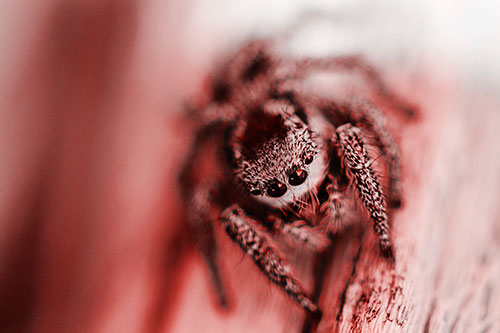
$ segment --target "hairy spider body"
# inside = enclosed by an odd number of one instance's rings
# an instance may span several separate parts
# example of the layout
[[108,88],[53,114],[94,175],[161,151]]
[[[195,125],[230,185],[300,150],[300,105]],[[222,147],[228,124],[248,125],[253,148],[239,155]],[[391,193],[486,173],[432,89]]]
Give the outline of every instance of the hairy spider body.
[[[351,209],[359,209],[372,222],[383,256],[393,261],[393,249],[389,233],[388,201],[391,207],[400,207],[401,197],[398,147],[384,124],[384,117],[373,104],[365,100],[337,103],[332,99],[320,96],[305,90],[302,85],[312,71],[352,70],[361,72],[376,93],[407,114],[411,111],[383,85],[376,72],[358,57],[308,58],[299,59],[281,56],[272,50],[272,44],[265,41],[254,41],[244,47],[220,67],[209,79],[208,90],[193,108],[200,128],[180,178],[186,202],[187,222],[209,267],[221,304],[226,305],[227,301],[217,263],[217,252],[213,232],[213,223],[220,223],[229,237],[242,248],[269,279],[276,284],[306,310],[313,312],[318,311],[318,307],[301,286],[269,239],[281,234],[289,243],[319,252],[329,244],[328,236],[349,218]],[[388,177],[388,193],[384,193],[379,174],[372,168],[374,160],[367,149],[368,137],[374,140],[373,144],[384,158]]]

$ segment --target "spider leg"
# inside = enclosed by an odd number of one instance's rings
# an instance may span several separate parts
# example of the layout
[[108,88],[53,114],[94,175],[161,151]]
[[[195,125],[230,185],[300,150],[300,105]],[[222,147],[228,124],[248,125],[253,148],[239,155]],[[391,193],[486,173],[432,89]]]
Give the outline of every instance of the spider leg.
[[218,249],[214,235],[213,224],[213,213],[210,211],[214,208],[210,200],[208,189],[200,186],[193,195],[192,199],[188,201],[190,209],[188,213],[188,225],[195,240],[196,247],[202,255],[205,262],[209,270],[211,280],[214,286],[219,305],[223,308],[227,308],[228,304],[228,300],[221,276],[218,261]]
[[323,99],[318,99],[313,102],[331,122],[335,124],[340,123],[352,123],[361,126],[372,134],[375,140],[374,144],[378,147],[384,156],[384,159],[387,165],[389,177],[389,194],[388,198],[390,207],[395,208],[401,207],[402,201],[402,192],[400,180],[401,178],[399,148],[390,132],[387,129],[385,125],[385,119],[379,109],[369,102],[364,100],[338,105],[331,102],[327,102]]
[[250,225],[257,222],[253,220],[237,205],[233,205],[225,210],[222,214],[220,221],[229,237],[241,247],[241,249],[251,256],[255,263],[271,281],[277,285],[301,306],[305,309],[311,312],[319,312],[318,308],[295,279],[290,271],[285,265],[274,249],[268,245],[266,240]]
[[389,180],[389,205],[394,208],[399,208],[402,202],[401,185],[400,180],[401,176],[399,160],[399,150],[397,145],[391,134],[386,128],[384,118],[378,109],[370,103],[366,102],[361,102],[352,106],[352,115],[357,123],[365,127],[374,134],[375,143],[384,155],[388,166]]
[[325,228],[328,234],[333,234],[337,232],[345,221],[344,217],[346,212],[346,207],[344,194],[339,191],[338,184],[336,180],[332,174],[328,174],[329,183],[326,188],[328,195],[328,200],[323,203],[320,207],[320,211],[324,216],[324,217],[321,223]]
[[200,242],[199,250],[202,254],[210,273],[210,277],[213,284],[215,288],[216,293],[219,304],[224,309],[228,307],[228,301],[227,294],[224,287],[220,272],[218,261],[217,259],[218,255],[218,249],[215,240],[211,223],[209,223],[205,231],[206,231],[203,237],[205,239]]
[[389,229],[388,218],[386,212],[386,205],[383,193],[382,188],[376,175],[371,166],[372,161],[368,155],[363,138],[363,135],[360,129],[349,124],[345,124],[337,128],[336,132],[337,136],[336,142],[338,153],[348,177],[355,187],[359,195],[361,203],[368,213],[373,224],[374,229],[379,239],[379,245],[383,255],[388,259],[393,260],[393,250],[389,234]]
[[305,58],[298,60],[296,65],[298,70],[296,75],[303,76],[307,74],[311,69],[326,70],[344,70],[357,71],[361,73],[368,83],[373,91],[405,116],[411,118],[417,115],[417,113],[414,108],[410,106],[400,97],[388,88],[377,71],[364,60],[364,58],[358,55],[349,55],[347,56],[339,56],[327,58]]
[[222,122],[218,121],[207,125],[200,130],[195,138],[191,152],[184,164],[182,170],[179,180],[183,191],[183,196],[188,208],[186,211],[186,219],[187,225],[197,250],[199,251],[208,267],[211,281],[214,285],[218,302],[222,308],[226,308],[228,304],[228,300],[221,276],[217,258],[218,256],[218,250],[213,228],[213,221],[216,221],[220,213],[220,208],[214,201],[213,195],[216,188],[217,176],[211,174],[212,178],[206,175],[211,172],[204,170],[199,166],[202,164],[212,164],[206,157],[212,157],[213,153],[212,149],[214,145],[212,141],[215,133],[224,133],[224,127]]
[[284,236],[286,241],[292,246],[297,245],[302,246],[314,252],[320,252],[328,246],[330,242],[327,236],[320,227],[309,227],[304,220],[297,220],[291,223],[284,223],[283,219],[273,215],[267,218],[273,221],[274,229],[280,232]]

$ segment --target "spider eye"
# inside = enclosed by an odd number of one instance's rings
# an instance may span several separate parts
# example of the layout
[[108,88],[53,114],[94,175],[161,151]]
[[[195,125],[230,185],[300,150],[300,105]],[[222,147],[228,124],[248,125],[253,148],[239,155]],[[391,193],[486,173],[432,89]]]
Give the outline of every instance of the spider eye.
[[269,186],[267,190],[267,194],[272,197],[279,197],[285,194],[287,190],[287,189],[286,185],[278,181],[275,181]]
[[297,186],[302,184],[305,180],[307,177],[307,173],[305,170],[299,169],[290,174],[289,177],[289,184],[293,186]]
[[305,164],[309,165],[310,164],[311,164],[314,158],[313,155],[308,155],[305,160]]
[[255,189],[255,190],[250,191],[251,194],[256,196],[261,194],[262,192],[259,190]]

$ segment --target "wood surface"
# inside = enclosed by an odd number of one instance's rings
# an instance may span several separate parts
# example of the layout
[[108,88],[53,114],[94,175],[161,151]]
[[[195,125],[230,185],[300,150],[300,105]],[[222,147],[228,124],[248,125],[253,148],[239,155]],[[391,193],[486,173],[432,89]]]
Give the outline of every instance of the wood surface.
[[[224,282],[229,291],[230,309],[222,312],[217,306],[206,267],[193,249],[182,224],[182,204],[177,186],[177,175],[192,138],[191,127],[180,119],[183,99],[198,88],[220,52],[257,33],[270,34],[292,22],[306,5],[245,2],[217,5],[200,1],[4,1],[0,6],[0,32],[2,47],[0,90],[0,332],[301,332],[307,320],[303,311],[259,272],[250,259],[217,228]],[[325,280],[317,293],[324,316],[316,330],[326,332],[500,332],[500,103],[500,80],[497,8],[493,3],[406,3],[378,1],[371,3],[336,4],[334,32],[325,38],[314,29],[298,40],[298,49],[363,54],[377,66],[390,86],[420,107],[420,117],[410,122],[389,115],[389,125],[401,146],[404,196],[404,208],[394,212],[392,220],[396,257],[394,269],[380,258],[370,224],[357,225],[336,236],[330,254],[325,259]],[[308,290],[312,290],[313,257],[299,251],[288,258]]]

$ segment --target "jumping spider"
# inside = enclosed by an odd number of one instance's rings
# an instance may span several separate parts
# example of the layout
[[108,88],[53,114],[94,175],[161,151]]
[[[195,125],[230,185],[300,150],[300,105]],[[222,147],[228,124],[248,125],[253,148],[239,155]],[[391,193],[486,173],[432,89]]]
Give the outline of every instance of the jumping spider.
[[[398,148],[391,134],[385,127],[385,119],[377,107],[366,100],[337,103],[334,99],[320,96],[304,89],[303,85],[312,72],[341,71],[355,71],[361,74],[376,95],[409,116],[413,112],[384,86],[375,70],[358,57],[302,58],[286,57],[273,50],[273,43],[257,39],[249,43],[231,57],[211,75],[205,94],[192,109],[200,125],[192,149],[185,164],[180,178],[186,205],[187,222],[208,265],[221,305],[225,306],[227,301],[217,263],[213,223],[220,223],[228,236],[248,254],[269,280],[276,284],[302,307],[312,313],[320,310],[293,275],[269,240],[280,235],[296,246],[302,245],[315,251],[321,251],[329,242],[328,236],[348,217],[347,210],[353,207],[365,213],[366,219],[371,220],[383,257],[393,261],[393,248],[389,233],[389,220],[387,210],[401,206],[400,170]],[[388,193],[384,193],[379,174],[373,168],[374,157],[369,154],[367,137],[385,160]]]

